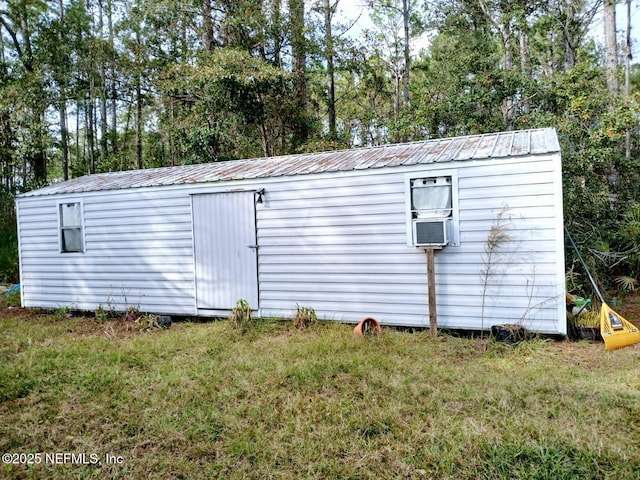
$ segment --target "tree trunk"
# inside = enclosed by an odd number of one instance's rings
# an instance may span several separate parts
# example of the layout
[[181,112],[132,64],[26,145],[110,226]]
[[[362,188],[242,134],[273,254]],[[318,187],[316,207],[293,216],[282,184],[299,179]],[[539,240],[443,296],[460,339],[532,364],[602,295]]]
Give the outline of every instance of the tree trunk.
[[399,66],[396,64],[392,66],[394,82],[394,120],[398,120],[400,114],[401,106],[401,90],[402,76],[402,72],[398,71]]
[[213,39],[214,35],[211,0],[202,0],[202,31],[201,35],[202,41],[202,46],[203,50],[208,51],[212,51],[214,47]]
[[6,61],[5,56],[5,49],[3,37],[0,33],[0,65],[1,63],[4,67]]
[[619,93],[619,83],[617,77],[617,69],[618,65],[617,52],[616,23],[616,0],[604,0],[603,6],[604,26],[605,62],[606,78],[608,91],[613,94]]
[[[168,138],[169,151],[170,161],[170,166],[176,166],[177,164],[176,153],[176,149],[174,145],[174,135],[172,129],[165,130]],[[169,105],[171,124],[172,126],[175,125],[175,107],[173,99],[169,98],[170,106]]]
[[81,122],[80,120],[81,104],[79,100],[76,100],[76,104],[75,133],[75,152],[76,164],[80,163],[81,154],[80,153],[80,128]]
[[[501,25],[495,17],[495,13],[489,9],[483,0],[477,0],[480,8],[484,14],[486,19],[496,31],[500,39],[501,45],[503,49],[503,72],[510,72],[513,66],[513,58],[510,46],[512,35],[510,24],[508,19]],[[502,103],[502,114],[506,130],[512,130],[514,126],[514,121],[515,117],[513,96],[506,96]]]
[[[114,154],[118,151],[117,138],[117,93],[116,78],[115,59],[110,57],[110,77],[109,81],[110,103],[110,122],[109,133],[111,149]],[[108,36],[108,40],[110,48],[110,56],[115,51],[113,20],[113,15],[112,0],[107,0],[107,14]]]
[[547,45],[546,50],[547,54],[542,61],[540,65],[544,73],[547,77],[551,77],[555,75],[556,69],[556,64],[555,60],[553,44],[554,40],[554,34],[552,31],[548,31],[546,37]]
[[63,180],[69,180],[69,157],[68,134],[66,100],[66,93],[64,88],[62,85],[60,88],[59,111],[61,143],[62,168]]
[[306,107],[307,103],[306,64],[306,53],[304,31],[304,0],[289,0],[289,5],[292,43],[293,68],[293,72],[295,79],[295,93],[301,107]]
[[136,110],[135,143],[135,148],[136,168],[141,169],[143,168],[142,150],[142,89],[141,85],[142,81],[141,67],[141,58],[140,54],[142,41],[141,41],[139,28],[138,30],[137,28],[135,34],[137,47],[135,56],[136,62],[136,69],[135,96]]
[[38,105],[35,109],[34,117],[36,121],[35,130],[35,151],[32,158],[32,164],[34,180],[38,186],[45,183],[47,178],[47,161],[44,144],[44,135],[43,131],[45,127],[44,118],[44,111]]
[[93,175],[96,171],[95,167],[94,142],[94,126],[93,83],[93,78],[90,79],[89,97],[85,106],[86,111],[85,116],[86,125],[85,126],[85,133],[87,140],[87,153],[89,157],[89,173]]
[[410,70],[410,19],[409,4],[408,0],[403,0],[402,5],[403,10],[402,12],[403,18],[404,40],[404,68],[402,74],[402,94],[403,106],[406,107],[409,105],[409,92]]
[[[32,174],[37,185],[46,183],[47,168],[43,134],[44,124],[44,107],[42,107],[40,98],[34,98],[31,107],[31,111],[35,125],[32,126],[33,130],[35,151],[32,155],[30,161]],[[27,0],[21,0],[17,7],[18,17],[16,21],[20,35],[22,38],[22,48],[20,45],[16,35],[8,27],[7,29],[12,37],[21,61],[26,71],[30,73],[34,73],[34,60],[31,43],[31,39],[28,16]]]
[[282,20],[281,15],[281,0],[273,0],[271,18],[274,47],[273,61],[276,66],[281,66],[281,52],[282,48],[281,33],[281,24]]
[[106,57],[102,41],[104,37],[104,28],[103,7],[102,0],[99,0],[98,5],[98,29],[100,42],[99,43],[99,64],[100,78],[99,93],[100,115],[100,154],[101,160],[105,160],[107,156],[107,143],[108,129],[107,125],[106,72]]
[[[59,107],[60,133],[60,139],[62,163],[62,170],[63,180],[69,180],[69,157],[68,134],[66,100],[66,92],[65,85],[66,79],[60,78],[59,93],[60,96],[58,103]],[[59,0],[58,6],[60,22],[62,23],[64,16],[64,5],[62,0]]]
[[[529,50],[528,26],[525,16],[523,15],[520,22],[519,42],[520,48],[520,66],[522,75],[527,78],[531,78],[531,66]],[[527,96],[522,97],[521,105],[522,113],[529,114],[531,109],[530,100]]]
[[136,80],[135,90],[136,96],[136,135],[135,139],[136,145],[136,166],[139,170],[143,168],[142,151],[142,104],[141,81],[141,77],[138,73]]
[[[133,97],[128,103],[128,104],[122,142],[122,150],[126,152],[128,147],[127,145],[128,139],[128,133],[129,133],[132,110],[135,100]],[[123,154],[120,159],[120,170],[123,170],[129,166],[125,164],[125,157]]]
[[574,20],[575,15],[574,4],[570,1],[565,1],[563,4],[564,13],[563,32],[563,71],[567,73],[572,70],[575,65],[576,59],[576,43],[571,26]]
[[265,122],[262,122],[260,126],[261,137],[262,143],[263,156],[268,157],[273,156],[273,150],[271,144],[270,135],[269,130]]
[[[632,58],[632,48],[631,25],[631,0],[626,0],[626,22],[625,61],[625,96],[628,100],[631,92],[630,79],[630,74]],[[625,137],[625,158],[631,158],[631,129],[628,127]]]
[[[509,26],[505,25],[505,29],[500,31],[500,35],[503,48],[503,64],[504,62],[503,70],[508,73],[513,69],[513,58],[510,46],[511,32]],[[503,101],[503,117],[506,131],[513,130],[515,118],[514,99],[512,96],[506,96]]]
[[30,30],[28,24],[28,17],[27,0],[21,0],[19,7],[20,11],[19,28],[24,44],[22,62],[28,72],[33,72],[33,56],[30,35]]
[[307,85],[307,55],[306,40],[304,34],[304,0],[289,0],[289,20],[291,27],[291,53],[293,57],[293,92],[297,113],[296,118],[297,120],[294,129],[293,148],[305,144],[309,137],[309,128],[307,124],[306,117],[308,100]]
[[[330,4],[330,0],[324,0],[324,12],[325,34],[325,53],[327,64],[327,77],[328,99],[328,118],[329,136],[335,139],[337,135],[336,126],[335,95],[334,60],[334,46],[332,32],[332,23],[333,9]],[[334,6],[337,6],[337,1]]]

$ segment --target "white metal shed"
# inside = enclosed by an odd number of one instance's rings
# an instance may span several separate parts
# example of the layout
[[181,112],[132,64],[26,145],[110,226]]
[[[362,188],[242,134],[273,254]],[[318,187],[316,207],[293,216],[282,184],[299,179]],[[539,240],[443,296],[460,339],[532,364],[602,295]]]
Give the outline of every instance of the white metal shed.
[[[121,310],[134,306],[141,311],[179,315],[224,315],[241,299],[246,299],[260,316],[291,316],[297,305],[314,308],[319,317],[354,323],[369,315],[388,325],[429,326],[425,253],[417,244],[442,246],[435,255],[438,326],[442,328],[487,329],[493,324],[519,323],[536,332],[565,334],[563,217],[560,149],[554,129],[537,129],[338,151],[89,175],[23,194],[17,198],[22,304],[27,307],[94,309],[100,306]],[[508,235],[488,259],[486,242],[502,211],[504,232]]]

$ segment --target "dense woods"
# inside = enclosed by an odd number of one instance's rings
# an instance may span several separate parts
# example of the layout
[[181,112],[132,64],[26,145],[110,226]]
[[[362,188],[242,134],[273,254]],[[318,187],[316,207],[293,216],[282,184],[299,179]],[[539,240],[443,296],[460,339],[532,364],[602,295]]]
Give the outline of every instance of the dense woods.
[[[640,69],[633,62],[634,36],[629,22],[638,4],[606,0],[370,0],[362,3],[349,0],[1,0],[0,7],[0,183],[5,231],[0,252],[0,276],[18,281],[11,241],[12,196],[38,186],[88,173],[216,161],[370,145],[532,127],[556,127],[563,148],[565,219],[583,245],[590,247],[595,268],[609,288],[633,289],[640,272]],[[358,29],[340,12],[355,4],[367,3],[368,27]],[[570,282],[581,282],[568,262]]]

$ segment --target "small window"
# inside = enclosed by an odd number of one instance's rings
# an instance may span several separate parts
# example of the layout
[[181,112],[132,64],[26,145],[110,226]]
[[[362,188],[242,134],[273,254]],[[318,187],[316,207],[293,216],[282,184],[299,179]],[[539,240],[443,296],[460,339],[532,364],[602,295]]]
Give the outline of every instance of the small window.
[[77,201],[72,203],[63,203],[59,205],[60,225],[60,230],[61,252],[65,253],[76,252],[83,252],[84,248],[82,218],[82,204]]
[[406,220],[407,236],[407,242],[409,246],[445,245],[456,246],[460,245],[458,182],[458,174],[456,170],[447,169],[436,172],[418,172],[405,175]]
[[442,177],[433,177],[412,179],[410,182],[411,196],[411,204],[412,218],[424,218],[441,219],[450,218],[453,212],[452,205],[452,180],[450,176]]

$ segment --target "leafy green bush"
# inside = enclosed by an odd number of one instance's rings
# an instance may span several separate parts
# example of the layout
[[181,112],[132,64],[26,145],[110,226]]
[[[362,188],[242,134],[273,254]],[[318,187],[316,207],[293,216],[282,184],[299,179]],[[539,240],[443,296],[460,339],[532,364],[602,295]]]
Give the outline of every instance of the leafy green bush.
[[0,283],[18,283],[19,279],[19,271],[18,248],[17,235],[15,226],[12,222],[8,224],[0,224]]

